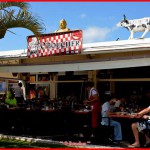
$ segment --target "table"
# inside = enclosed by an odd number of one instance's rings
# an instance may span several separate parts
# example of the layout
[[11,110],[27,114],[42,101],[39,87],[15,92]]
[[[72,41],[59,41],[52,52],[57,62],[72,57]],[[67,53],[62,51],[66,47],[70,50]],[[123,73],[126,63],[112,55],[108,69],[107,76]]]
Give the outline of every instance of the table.
[[76,133],[85,132],[83,129],[84,125],[89,126],[90,126],[91,122],[91,112],[84,111],[78,110],[75,111],[71,110],[51,109],[45,110],[38,109],[20,108],[9,108],[11,109],[4,108],[0,108],[0,116],[1,120],[0,127],[0,132],[3,133],[9,134],[32,135],[49,135],[72,134]]
[[131,124],[134,122],[140,122],[147,121],[143,118],[139,118],[139,116],[135,117],[135,114],[124,114],[126,115],[118,114],[112,114],[108,116],[110,117],[109,118],[117,121],[121,123],[122,129],[123,140],[127,141],[125,140],[127,140],[132,143],[132,141],[134,141],[133,135],[131,127]]

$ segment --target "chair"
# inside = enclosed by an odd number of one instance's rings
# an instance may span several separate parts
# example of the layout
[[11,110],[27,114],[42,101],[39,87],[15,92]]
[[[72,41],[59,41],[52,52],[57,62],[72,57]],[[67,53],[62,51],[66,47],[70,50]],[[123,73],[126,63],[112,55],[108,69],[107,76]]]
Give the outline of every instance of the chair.
[[110,119],[109,122],[108,126],[106,125],[101,125],[101,121],[98,128],[96,130],[95,128],[94,136],[95,134],[94,143],[95,141],[98,145],[100,143],[109,144],[113,143],[114,131],[114,127],[112,126],[110,126]]
[[96,129],[95,132],[95,136],[94,140],[97,144],[100,143],[105,143],[106,144],[113,143],[113,137],[114,127],[110,126],[102,125]]

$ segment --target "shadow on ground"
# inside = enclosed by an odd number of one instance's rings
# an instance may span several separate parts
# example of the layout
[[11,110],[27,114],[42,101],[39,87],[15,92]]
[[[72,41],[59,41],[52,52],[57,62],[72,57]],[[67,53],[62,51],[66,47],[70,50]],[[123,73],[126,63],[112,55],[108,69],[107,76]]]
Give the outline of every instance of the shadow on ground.
[[25,141],[16,140],[14,139],[15,140],[11,139],[1,139],[0,142],[0,148],[47,148],[45,147],[50,148],[67,148],[69,147],[62,144],[50,143],[33,143]]

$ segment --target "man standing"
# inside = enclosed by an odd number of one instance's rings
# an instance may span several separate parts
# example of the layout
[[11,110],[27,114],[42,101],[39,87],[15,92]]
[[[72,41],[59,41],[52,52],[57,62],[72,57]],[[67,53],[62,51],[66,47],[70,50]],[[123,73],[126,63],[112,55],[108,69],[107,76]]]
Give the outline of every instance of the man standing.
[[14,89],[15,93],[15,97],[17,101],[17,104],[22,103],[23,103],[23,91],[21,87],[22,87],[22,83],[20,82],[18,82],[18,86]]
[[89,104],[91,105],[92,113],[92,127],[94,133],[97,128],[99,124],[99,119],[100,107],[99,96],[98,92],[94,87],[94,83],[92,82],[87,82],[85,88],[86,86],[86,90],[88,93],[88,98],[89,99],[85,100],[85,104]]

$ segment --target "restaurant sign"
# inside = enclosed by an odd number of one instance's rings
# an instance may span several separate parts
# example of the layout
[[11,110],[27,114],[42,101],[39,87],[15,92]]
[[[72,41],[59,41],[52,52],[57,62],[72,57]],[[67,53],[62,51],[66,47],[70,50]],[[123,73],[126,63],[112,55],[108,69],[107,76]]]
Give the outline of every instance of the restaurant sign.
[[71,30],[73,31],[55,33],[46,34],[42,34],[39,38],[38,41],[36,37],[32,35],[27,37],[27,48],[28,46],[27,56],[30,58],[40,57],[44,56],[59,55],[77,54],[81,53],[82,47],[82,30]]

